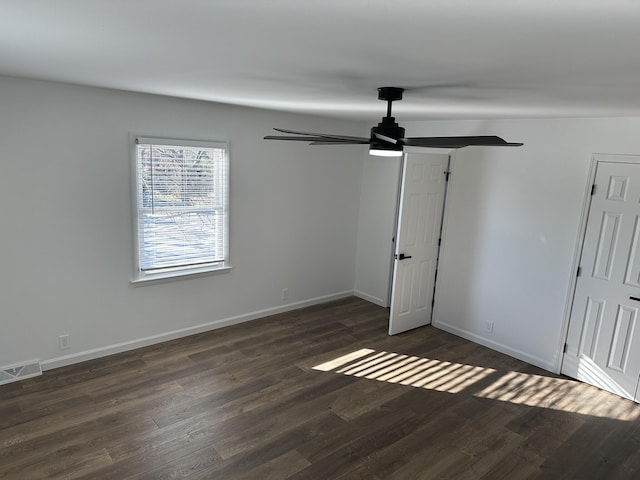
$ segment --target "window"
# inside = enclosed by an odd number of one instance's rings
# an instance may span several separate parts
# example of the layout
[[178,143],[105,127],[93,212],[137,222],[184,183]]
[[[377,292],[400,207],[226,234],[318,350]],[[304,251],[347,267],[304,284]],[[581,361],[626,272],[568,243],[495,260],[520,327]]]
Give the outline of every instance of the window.
[[228,269],[228,150],[226,144],[139,137],[135,143],[136,243],[137,277],[134,282]]

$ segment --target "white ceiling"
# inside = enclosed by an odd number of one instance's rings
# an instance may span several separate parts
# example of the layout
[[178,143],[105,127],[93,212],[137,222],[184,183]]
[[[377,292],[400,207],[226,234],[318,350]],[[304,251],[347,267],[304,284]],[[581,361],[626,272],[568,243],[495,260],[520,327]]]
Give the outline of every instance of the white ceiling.
[[377,99],[377,86],[410,87],[403,101],[393,105],[395,117],[406,119],[640,115],[640,0],[173,0],[0,0],[0,74],[51,80],[283,110],[372,120],[385,114],[385,105]]

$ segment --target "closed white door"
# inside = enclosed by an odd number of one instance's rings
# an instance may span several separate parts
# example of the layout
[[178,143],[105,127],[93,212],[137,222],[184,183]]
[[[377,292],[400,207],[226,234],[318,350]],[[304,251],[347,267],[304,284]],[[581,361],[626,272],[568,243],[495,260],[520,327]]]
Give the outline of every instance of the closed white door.
[[587,222],[579,273],[576,286],[562,370],[567,375],[630,399],[636,399],[640,367],[640,328],[638,315],[640,301],[640,163],[625,163],[598,162],[594,188]]
[[425,325],[430,323],[439,250],[439,244],[449,159],[448,155],[407,153],[404,160],[396,241],[389,330],[390,335],[399,333]]

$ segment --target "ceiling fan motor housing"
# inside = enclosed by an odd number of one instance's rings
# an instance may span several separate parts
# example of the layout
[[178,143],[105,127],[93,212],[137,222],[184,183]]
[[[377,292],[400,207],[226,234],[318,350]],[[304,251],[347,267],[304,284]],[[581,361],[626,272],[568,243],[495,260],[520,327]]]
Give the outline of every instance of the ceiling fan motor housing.
[[381,122],[376,126],[371,128],[371,135],[370,144],[372,149],[389,150],[395,150],[402,151],[402,145],[400,142],[396,143],[389,143],[378,138],[373,134],[377,134],[386,136],[396,140],[403,139],[405,135],[405,129],[399,126],[395,121],[395,117],[383,117]]

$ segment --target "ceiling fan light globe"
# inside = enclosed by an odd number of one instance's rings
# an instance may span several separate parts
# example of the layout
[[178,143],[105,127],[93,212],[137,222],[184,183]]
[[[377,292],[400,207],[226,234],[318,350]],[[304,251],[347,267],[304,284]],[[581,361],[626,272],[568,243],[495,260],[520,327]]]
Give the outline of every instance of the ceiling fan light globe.
[[391,157],[400,157],[403,153],[402,148],[399,150],[395,149],[381,148],[377,148],[372,146],[369,150],[369,154],[374,156]]

